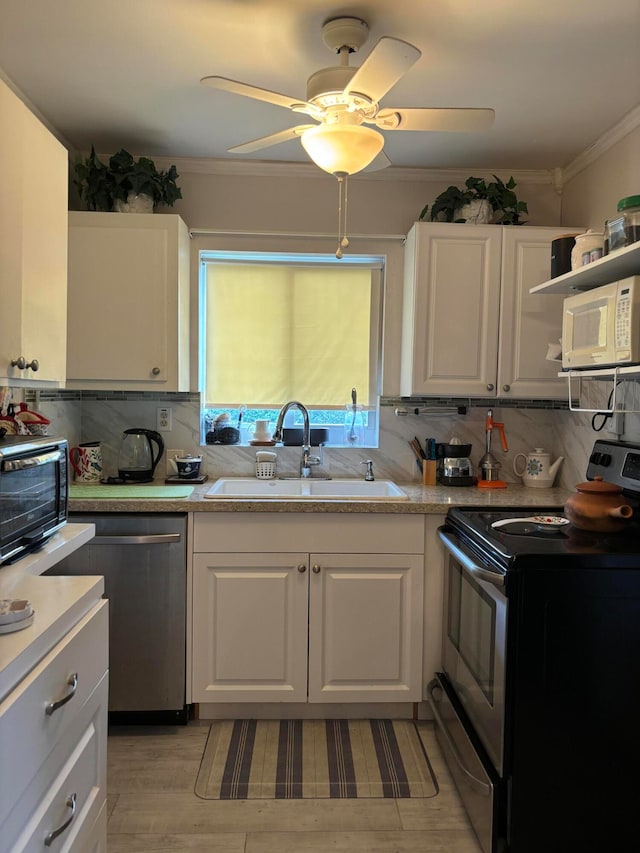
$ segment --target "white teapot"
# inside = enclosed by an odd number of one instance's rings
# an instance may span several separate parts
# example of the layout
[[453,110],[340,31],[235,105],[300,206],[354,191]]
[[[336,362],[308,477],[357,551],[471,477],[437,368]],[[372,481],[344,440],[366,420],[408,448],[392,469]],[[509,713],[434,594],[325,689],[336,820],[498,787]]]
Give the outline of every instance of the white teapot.
[[[530,453],[516,453],[513,462],[513,471],[522,481],[525,486],[537,488],[551,488],[558,470],[564,458],[559,456],[555,462],[551,463],[551,454],[542,448],[535,448]],[[524,467],[519,467],[520,458],[524,459]]]

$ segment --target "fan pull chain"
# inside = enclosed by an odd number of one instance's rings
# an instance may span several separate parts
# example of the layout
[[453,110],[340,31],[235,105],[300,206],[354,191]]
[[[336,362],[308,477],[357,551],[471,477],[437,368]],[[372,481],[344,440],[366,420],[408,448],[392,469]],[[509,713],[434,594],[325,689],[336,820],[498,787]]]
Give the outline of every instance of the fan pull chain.
[[[347,225],[348,184],[348,173],[335,173],[338,183],[338,247],[335,254],[338,259],[343,257],[343,249],[349,247],[349,241],[346,235]],[[343,206],[343,199],[344,201],[344,209]]]

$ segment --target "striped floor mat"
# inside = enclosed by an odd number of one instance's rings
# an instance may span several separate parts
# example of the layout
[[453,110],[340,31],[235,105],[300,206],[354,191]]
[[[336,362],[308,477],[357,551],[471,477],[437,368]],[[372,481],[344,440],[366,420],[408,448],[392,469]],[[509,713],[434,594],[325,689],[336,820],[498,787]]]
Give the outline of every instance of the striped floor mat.
[[437,783],[420,735],[421,722],[382,720],[237,720],[215,722],[211,726],[195,788],[196,796],[207,799],[383,798],[434,797],[438,792]]

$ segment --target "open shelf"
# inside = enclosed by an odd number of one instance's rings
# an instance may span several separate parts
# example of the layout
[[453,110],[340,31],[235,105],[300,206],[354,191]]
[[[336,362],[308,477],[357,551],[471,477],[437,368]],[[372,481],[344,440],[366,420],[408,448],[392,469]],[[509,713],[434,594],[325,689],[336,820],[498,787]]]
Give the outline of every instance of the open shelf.
[[587,290],[640,273],[640,241],[618,250],[598,260],[531,288],[529,292],[533,294],[570,294],[578,291]]

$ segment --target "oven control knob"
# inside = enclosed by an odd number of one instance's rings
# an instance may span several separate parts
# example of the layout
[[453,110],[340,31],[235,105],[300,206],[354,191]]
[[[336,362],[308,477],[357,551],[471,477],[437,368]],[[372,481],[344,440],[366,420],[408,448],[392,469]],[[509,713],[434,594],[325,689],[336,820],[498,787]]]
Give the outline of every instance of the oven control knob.
[[599,455],[601,456],[600,464],[604,467],[608,467],[610,466],[612,461],[612,457],[611,454],[607,453],[603,453]]
[[600,465],[601,463],[602,458],[603,454],[599,452],[593,452],[590,457],[589,461],[591,464]]

